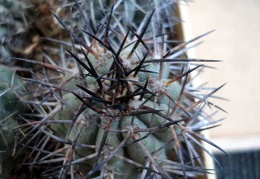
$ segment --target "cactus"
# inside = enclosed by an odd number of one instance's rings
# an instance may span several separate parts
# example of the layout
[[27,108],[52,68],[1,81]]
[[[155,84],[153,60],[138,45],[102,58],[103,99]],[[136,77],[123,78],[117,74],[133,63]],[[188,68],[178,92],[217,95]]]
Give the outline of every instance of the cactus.
[[[196,92],[204,88],[193,89],[191,73],[202,67],[200,63],[217,62],[212,60],[182,58],[183,53],[188,49],[186,45],[208,34],[204,34],[187,42],[176,42],[169,39],[174,29],[173,26],[178,22],[174,16],[173,6],[176,2],[167,0],[141,1],[124,0],[110,1],[99,1],[68,1],[57,3],[49,1],[31,1],[31,8],[24,8],[25,12],[30,11],[36,7],[38,16],[34,19],[28,18],[34,22],[26,34],[37,31],[45,43],[35,45],[43,50],[41,54],[36,50],[29,50],[31,59],[13,57],[9,59],[23,63],[27,63],[26,67],[32,67],[32,74],[22,67],[20,75],[23,85],[24,95],[20,96],[15,105],[27,104],[26,111],[15,111],[16,116],[9,116],[5,115],[4,119],[15,124],[11,127],[20,130],[20,140],[16,145],[16,156],[24,156],[21,166],[29,168],[28,175],[35,177],[39,171],[43,178],[181,178],[190,178],[206,174],[208,170],[203,168],[203,163],[199,150],[204,150],[215,159],[200,142],[202,140],[223,151],[221,148],[202,136],[199,132],[216,124],[209,120],[210,116],[203,111],[206,104],[222,109],[214,105],[209,100],[223,85],[214,89],[206,95]],[[47,28],[38,29],[39,21],[46,18],[53,23],[49,33]],[[5,100],[1,94],[1,105],[3,110],[9,109]],[[13,51],[9,51],[14,56],[18,54]],[[6,89],[1,89],[2,95]],[[23,155],[26,150],[27,156]],[[14,140],[14,135],[10,140]]]

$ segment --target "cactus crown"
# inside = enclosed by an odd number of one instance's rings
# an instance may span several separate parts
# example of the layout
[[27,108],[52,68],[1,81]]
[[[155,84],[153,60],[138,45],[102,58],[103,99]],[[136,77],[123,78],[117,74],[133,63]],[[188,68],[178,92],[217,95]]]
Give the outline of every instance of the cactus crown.
[[[208,33],[187,42],[173,41],[171,37],[174,30],[173,26],[178,22],[174,16],[173,6],[176,2],[167,0],[141,1],[124,0],[110,1],[68,1],[58,4],[43,1],[52,9],[53,16],[48,10],[48,16],[58,29],[49,37],[46,31],[40,33],[45,41],[52,44],[52,49],[44,43],[41,55],[43,62],[19,58],[11,58],[27,63],[36,70],[23,79],[25,83],[24,87],[27,91],[23,96],[21,102],[27,106],[27,111],[16,116],[19,125],[15,128],[21,131],[21,138],[15,146],[17,156],[28,150],[24,166],[39,167],[42,177],[68,178],[100,178],[176,178],[181,177],[188,178],[207,173],[203,166],[199,150],[209,151],[199,142],[202,140],[224,151],[202,136],[199,132],[214,124],[203,111],[206,104],[214,106],[208,99],[223,86],[218,87],[206,95],[195,93],[192,84],[192,79],[189,74],[202,67],[201,63],[209,62],[209,60],[182,58],[184,53],[187,49],[186,45],[202,37]],[[43,12],[39,6],[38,13]],[[58,35],[60,39],[54,38]]]

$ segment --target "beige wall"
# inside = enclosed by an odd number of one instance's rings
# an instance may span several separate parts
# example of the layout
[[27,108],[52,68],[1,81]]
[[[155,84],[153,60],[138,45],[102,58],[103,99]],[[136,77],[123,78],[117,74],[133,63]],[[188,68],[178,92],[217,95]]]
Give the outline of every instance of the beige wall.
[[[231,100],[228,102],[226,101],[212,100],[228,111],[228,114],[219,116],[220,117],[227,117],[222,126],[210,131],[210,135],[213,141],[217,141],[224,148],[229,148],[231,145],[237,147],[246,146],[248,142],[256,147],[260,146],[260,0],[239,1],[231,0],[222,0],[208,1],[196,0],[192,3],[189,3],[188,6],[183,6],[184,9],[188,10],[189,18],[184,18],[186,25],[190,27],[189,37],[194,37],[215,28],[215,32],[203,38],[204,43],[195,49],[197,58],[214,59],[219,59],[224,61],[218,64],[213,64],[218,70],[205,70],[201,81],[208,81],[211,86],[219,86],[227,81],[227,85],[217,94]],[[240,146],[239,142],[242,142]]]

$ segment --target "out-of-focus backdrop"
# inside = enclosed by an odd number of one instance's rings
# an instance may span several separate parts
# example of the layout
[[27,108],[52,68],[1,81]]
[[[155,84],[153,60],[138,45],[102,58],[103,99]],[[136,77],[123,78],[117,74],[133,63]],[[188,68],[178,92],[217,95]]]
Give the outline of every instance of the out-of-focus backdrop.
[[[196,0],[186,5],[181,5],[182,15],[183,23],[188,29],[186,33],[186,39],[194,37],[211,30],[215,28],[215,32],[203,38],[204,43],[196,48],[191,55],[199,58],[223,60],[213,65],[217,70],[208,69],[204,71],[201,77],[201,82],[209,82],[209,86],[219,86],[227,82],[226,86],[217,93],[218,95],[229,99],[230,101],[213,100],[218,105],[224,108],[228,113],[215,116],[218,118],[226,117],[221,126],[209,131],[210,139],[231,154],[230,156],[224,156],[223,167],[228,163],[232,164],[231,160],[235,160],[236,165],[244,165],[248,167],[251,165],[254,169],[241,169],[242,174],[233,178],[256,178],[260,178],[260,121],[260,19],[260,0],[239,1],[233,0],[202,1]],[[223,174],[217,178],[232,178]],[[244,161],[239,161],[234,155],[235,155],[241,160],[244,156]],[[213,150],[218,157],[219,153]],[[239,172],[234,169],[230,172]],[[250,175],[253,171],[255,175]]]

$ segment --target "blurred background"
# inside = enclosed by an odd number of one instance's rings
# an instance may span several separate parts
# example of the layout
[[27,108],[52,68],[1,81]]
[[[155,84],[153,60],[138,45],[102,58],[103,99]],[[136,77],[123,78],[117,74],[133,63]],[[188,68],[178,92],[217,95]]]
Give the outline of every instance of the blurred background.
[[181,15],[185,32],[185,38],[189,39],[214,29],[216,31],[203,38],[204,43],[199,46],[188,55],[194,57],[206,59],[213,59],[222,60],[222,62],[213,64],[217,69],[208,69],[204,70],[200,80],[202,82],[208,82],[208,86],[212,86],[216,87],[221,85],[227,83],[216,95],[229,99],[229,101],[221,100],[213,101],[228,112],[228,114],[217,114],[215,119],[227,118],[221,122],[221,126],[209,131],[209,136],[212,141],[227,151],[230,155],[220,153],[212,147],[215,157],[222,163],[223,171],[217,166],[217,178],[223,179],[226,178],[237,178],[255,179],[260,178],[260,91],[260,54],[260,0],[237,1],[233,0],[203,1],[194,0],[194,2],[180,5]]

